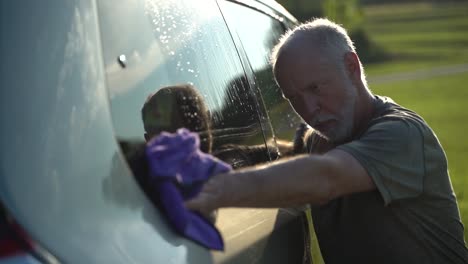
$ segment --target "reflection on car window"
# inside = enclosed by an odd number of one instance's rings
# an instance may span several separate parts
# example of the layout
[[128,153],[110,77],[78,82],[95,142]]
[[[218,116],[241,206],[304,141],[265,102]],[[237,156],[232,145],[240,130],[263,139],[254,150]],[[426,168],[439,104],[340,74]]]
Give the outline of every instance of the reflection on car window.
[[233,146],[254,146],[260,162],[269,159],[257,112],[256,102],[250,88],[231,37],[215,1],[190,1],[125,0],[116,5],[113,0],[98,1],[103,52],[108,86],[111,102],[111,112],[114,122],[116,136],[120,142],[141,142],[163,131],[174,131],[180,127],[186,127],[203,135],[210,135],[204,138],[208,144],[205,149],[230,161],[236,167],[250,165],[254,161],[242,162],[225,153],[233,153],[226,150],[238,149]]
[[[221,6],[224,13],[229,24],[234,26],[237,33],[240,37],[242,44],[248,56],[253,70],[272,124],[276,139],[283,141],[291,141],[294,135],[295,130],[301,121],[300,117],[294,111],[286,100],[282,98],[282,94],[274,79],[269,61],[270,54],[272,49],[278,41],[284,30],[280,22],[266,15],[255,10],[238,5],[227,1],[223,1]],[[242,19],[237,18],[242,17]]]
[[164,131],[174,133],[179,128],[184,127],[194,132],[198,132],[200,137],[200,149],[209,154],[212,150],[212,144],[211,123],[205,103],[201,94],[192,85],[180,85],[164,87],[148,97],[143,106],[142,111],[142,119],[144,127],[146,141],[148,141],[153,137]]

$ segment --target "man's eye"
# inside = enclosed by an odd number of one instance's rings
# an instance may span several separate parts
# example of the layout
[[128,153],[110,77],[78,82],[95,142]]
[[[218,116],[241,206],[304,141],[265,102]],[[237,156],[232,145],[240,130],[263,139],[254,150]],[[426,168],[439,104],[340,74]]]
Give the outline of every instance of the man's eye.
[[322,89],[323,88],[319,85],[311,85],[308,90],[308,92],[315,94],[320,94],[320,93]]

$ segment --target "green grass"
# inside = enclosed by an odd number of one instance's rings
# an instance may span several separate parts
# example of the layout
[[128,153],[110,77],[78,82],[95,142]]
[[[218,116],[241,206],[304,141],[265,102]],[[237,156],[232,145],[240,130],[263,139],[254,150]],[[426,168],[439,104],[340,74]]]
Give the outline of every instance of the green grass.
[[[365,29],[376,43],[381,46],[391,54],[391,60],[382,63],[366,65],[366,72],[370,79],[376,76],[404,72],[411,72],[423,69],[429,69],[442,66],[468,63],[468,3],[455,5],[407,4],[377,6],[364,8],[367,19]],[[409,81],[393,82],[382,84],[371,84],[371,88],[375,93],[391,97],[398,103],[419,113],[428,123],[436,133],[447,154],[452,183],[457,196],[461,215],[465,226],[465,240],[468,240],[468,161],[468,140],[465,134],[468,129],[468,111],[466,107],[466,102],[468,98],[468,72],[458,74],[435,77],[428,76],[426,79]]]
[[364,9],[366,20],[364,26],[366,31],[376,43],[390,53],[391,59],[387,62],[371,65],[367,69],[368,75],[374,75],[430,68],[438,66],[468,63],[468,3],[458,4],[434,5],[433,4],[410,4],[388,5],[368,7]]

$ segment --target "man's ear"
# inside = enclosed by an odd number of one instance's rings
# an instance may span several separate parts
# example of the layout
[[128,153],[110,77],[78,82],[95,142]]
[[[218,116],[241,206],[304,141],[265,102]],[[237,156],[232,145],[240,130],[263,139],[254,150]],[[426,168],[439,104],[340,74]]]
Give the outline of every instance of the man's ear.
[[347,74],[349,74],[349,76],[353,81],[360,80],[361,78],[361,72],[360,61],[358,55],[354,52],[347,52],[344,56],[345,69]]

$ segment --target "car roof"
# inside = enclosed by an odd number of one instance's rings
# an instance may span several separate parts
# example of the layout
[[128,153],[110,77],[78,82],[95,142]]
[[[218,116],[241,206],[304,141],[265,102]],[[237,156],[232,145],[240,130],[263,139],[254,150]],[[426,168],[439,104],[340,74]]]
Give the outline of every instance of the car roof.
[[[227,0],[232,2],[236,2],[240,4],[246,5],[253,8],[268,14],[274,17],[277,17],[281,21],[283,16],[284,17],[288,19],[291,23],[297,24],[298,22],[296,18],[290,13],[280,4],[277,2],[273,0]],[[270,9],[271,9],[275,12],[273,14]]]

